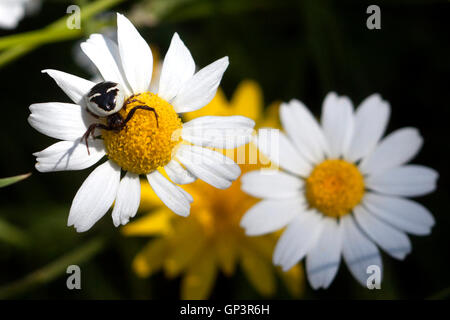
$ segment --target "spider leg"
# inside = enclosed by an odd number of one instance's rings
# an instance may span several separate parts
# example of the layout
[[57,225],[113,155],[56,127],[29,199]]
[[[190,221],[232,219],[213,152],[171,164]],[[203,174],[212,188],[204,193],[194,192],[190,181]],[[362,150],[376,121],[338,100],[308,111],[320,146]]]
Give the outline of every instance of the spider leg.
[[151,111],[154,113],[157,125],[157,127],[159,127],[158,116],[155,109],[146,105],[140,105],[136,106],[131,109],[123,123],[123,126],[125,126],[128,121],[130,121],[136,111],[140,109],[142,110],[146,110]]
[[90,125],[85,133],[82,137],[82,139],[84,139],[86,144],[88,155],[90,155],[89,147],[88,143],[88,139],[91,134],[93,138],[94,137],[95,129],[100,128],[100,129],[109,130],[113,130],[113,128],[106,126],[103,124],[97,123],[95,123]]
[[[124,103],[123,107],[125,111],[126,109],[126,108],[128,105],[129,104],[136,102],[143,104],[145,103],[137,99],[131,99],[133,100],[128,100]],[[129,98],[132,98],[136,95],[134,95]]]

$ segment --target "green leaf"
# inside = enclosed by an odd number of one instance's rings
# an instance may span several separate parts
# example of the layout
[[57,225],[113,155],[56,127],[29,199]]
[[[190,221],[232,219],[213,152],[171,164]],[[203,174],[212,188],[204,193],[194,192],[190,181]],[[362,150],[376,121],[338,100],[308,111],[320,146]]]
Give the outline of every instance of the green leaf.
[[3,187],[16,183],[27,178],[32,174],[30,173],[26,173],[28,174],[24,174],[16,176],[5,178],[1,178],[0,181],[0,188]]
[[29,243],[28,238],[24,232],[12,225],[5,221],[0,219],[0,240],[19,247],[26,247]]
[[11,298],[31,290],[36,287],[50,282],[62,275],[66,273],[67,267],[70,265],[78,265],[88,260],[96,254],[101,251],[105,244],[104,238],[96,238],[69,253],[62,256],[53,262],[43,267],[12,283],[0,287],[0,299]]

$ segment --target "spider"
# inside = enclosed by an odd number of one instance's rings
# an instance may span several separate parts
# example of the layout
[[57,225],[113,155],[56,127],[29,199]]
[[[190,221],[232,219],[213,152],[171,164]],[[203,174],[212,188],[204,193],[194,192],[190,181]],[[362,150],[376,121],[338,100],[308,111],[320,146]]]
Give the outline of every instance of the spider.
[[[106,81],[96,84],[85,97],[88,112],[97,119],[102,118],[106,118],[106,125],[102,123],[95,123],[90,125],[85,133],[82,137],[85,141],[88,153],[90,155],[88,143],[88,139],[90,135],[93,137],[96,129],[119,131],[122,130],[131,119],[137,110],[147,110],[154,113],[157,125],[159,128],[158,115],[155,109],[146,105],[137,99],[132,99],[133,97],[125,101],[125,98],[122,87],[117,83]],[[142,105],[138,105],[132,108],[124,119],[119,112],[124,107],[126,111],[126,106],[134,102],[142,103]]]

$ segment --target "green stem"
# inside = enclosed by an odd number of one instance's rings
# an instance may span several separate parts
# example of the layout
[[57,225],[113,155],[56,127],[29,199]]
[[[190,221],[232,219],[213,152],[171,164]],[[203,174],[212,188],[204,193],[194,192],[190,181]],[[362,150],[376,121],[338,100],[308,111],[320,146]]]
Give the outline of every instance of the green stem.
[[[9,62],[44,44],[81,37],[84,33],[79,29],[68,29],[66,23],[68,18],[66,15],[43,29],[4,37],[0,38],[0,50],[7,50],[0,55],[0,67]],[[81,11],[81,19],[86,21],[98,13],[103,11],[124,1],[125,0],[99,0],[91,4],[85,6]]]
[[[120,3],[126,0],[99,0],[95,2],[87,5],[81,9],[81,20],[88,20],[93,16]],[[65,28],[68,30],[66,27],[67,16],[62,18],[49,25],[47,28]]]
[[53,40],[58,41],[77,37],[82,35],[81,29],[75,29],[71,30],[67,28],[64,29],[55,27],[49,28],[48,27],[41,30],[34,31],[26,33],[10,36],[0,39],[0,50],[19,45],[26,43],[27,44],[42,44],[50,42]]
[[0,287],[0,299],[4,299],[14,297],[24,293],[40,285],[48,283],[55,279],[63,274],[65,274],[68,266],[73,265],[80,264],[88,260],[102,249],[106,242],[100,238],[96,238],[79,248],[69,253],[64,255],[55,261],[29,274],[23,278],[7,285]]

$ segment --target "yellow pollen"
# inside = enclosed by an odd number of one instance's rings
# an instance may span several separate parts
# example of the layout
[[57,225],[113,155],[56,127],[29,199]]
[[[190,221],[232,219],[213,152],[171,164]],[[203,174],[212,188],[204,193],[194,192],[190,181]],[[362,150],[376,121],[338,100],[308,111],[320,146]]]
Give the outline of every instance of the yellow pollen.
[[171,160],[174,147],[182,140],[180,136],[182,125],[181,120],[178,116],[173,107],[167,102],[156,95],[148,92],[130,97],[125,103],[125,106],[119,111],[121,116],[126,119],[128,113],[136,106],[143,105],[154,108],[158,116],[158,127],[154,112],[147,110],[138,109],[124,128],[119,131],[114,131],[102,130],[102,135],[107,152],[108,157],[117,163],[124,170],[139,174],[147,174],[165,165]]
[[306,197],[310,207],[314,208],[326,215],[333,217],[340,217],[350,213],[355,206],[360,203],[364,193],[364,180],[362,175],[354,164],[341,160],[334,159],[324,161],[315,167],[310,175],[306,180]]

